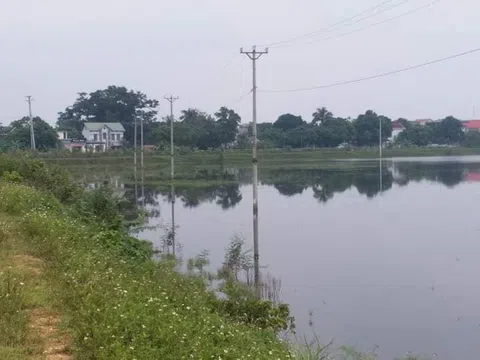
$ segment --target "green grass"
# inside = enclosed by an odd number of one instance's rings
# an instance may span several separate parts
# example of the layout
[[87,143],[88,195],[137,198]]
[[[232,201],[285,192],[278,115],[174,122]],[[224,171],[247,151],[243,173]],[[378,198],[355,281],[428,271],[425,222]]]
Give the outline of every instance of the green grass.
[[[360,148],[355,150],[335,149],[324,149],[260,150],[258,155],[260,167],[279,164],[290,164],[347,159],[373,159],[378,158],[378,148]],[[176,166],[184,166],[188,165],[199,166],[209,165],[222,163],[233,166],[246,166],[251,164],[251,150],[230,150],[223,153],[219,151],[203,151],[175,154]],[[42,159],[59,163],[63,163],[90,164],[99,163],[103,164],[124,163],[133,163],[133,152],[123,151],[125,152],[104,153],[86,154],[57,152],[38,154]],[[383,155],[385,158],[398,157],[433,156],[447,156],[480,155],[480,148],[452,147],[454,148],[400,148],[384,149]],[[159,167],[169,167],[169,154],[163,153],[145,153],[145,163],[152,163]]]
[[[61,209],[50,206],[52,199],[27,186],[14,184],[2,184],[0,188],[0,213],[9,217],[16,235],[28,246],[30,254],[44,260],[47,265],[45,274],[53,290],[50,298],[56,307],[64,313],[67,327],[74,336],[73,350],[78,359],[191,359],[248,359],[288,359],[290,355],[286,345],[279,341],[273,331],[257,328],[230,320],[215,311],[216,297],[206,287],[202,279],[177,273],[172,263],[167,261],[159,262],[126,255],[117,248],[109,245],[116,234],[65,216]],[[22,324],[21,319],[11,320]]]
[[38,335],[30,326],[30,311],[35,308],[47,306],[46,285],[42,278],[32,273],[28,268],[24,267],[20,256],[25,253],[26,248],[24,244],[16,235],[17,230],[12,222],[12,218],[0,213],[0,359],[14,360],[40,356],[43,351],[42,341]]

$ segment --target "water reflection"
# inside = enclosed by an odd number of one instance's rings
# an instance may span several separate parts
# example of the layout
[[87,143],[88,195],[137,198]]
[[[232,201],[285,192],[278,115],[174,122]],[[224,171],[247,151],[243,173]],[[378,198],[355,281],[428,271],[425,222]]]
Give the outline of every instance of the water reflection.
[[[264,169],[260,172],[259,181],[262,186],[273,186],[282,196],[293,197],[302,194],[311,189],[312,196],[319,202],[324,204],[332,200],[335,195],[353,189],[370,199],[375,197],[381,193],[390,191],[394,185],[402,187],[414,182],[426,181],[443,184],[448,188],[452,188],[465,181],[480,181],[480,163],[442,162],[405,162],[384,161],[375,163],[366,162],[359,166],[346,165],[323,169]],[[195,179],[191,184],[177,185],[172,189],[169,185],[145,179],[143,168],[139,185],[136,169],[131,180],[126,176],[122,179],[120,175],[97,176],[94,174],[82,180],[91,188],[99,187],[106,182],[110,183],[118,195],[131,203],[132,209],[143,207],[150,218],[158,218],[160,214],[159,203],[164,200],[171,202],[175,198],[186,208],[195,208],[205,203],[213,203],[225,210],[235,208],[243,199],[241,186],[251,184],[251,171],[246,169],[223,169],[224,173],[210,170],[195,170],[191,177]],[[210,179],[216,183],[210,185],[208,181],[198,181]]]
[[[300,333],[308,333],[315,322],[320,338],[327,342],[334,337],[342,344],[380,345],[381,358],[390,359],[411,350],[415,353],[439,352],[439,359],[475,359],[473,346],[477,343],[480,293],[471,284],[472,274],[478,273],[478,226],[475,218],[478,206],[473,200],[478,193],[480,186],[458,186],[462,183],[480,181],[480,163],[388,161],[344,163],[318,169],[261,169],[260,174],[262,209],[260,216],[262,265],[268,265],[261,280],[265,284],[264,297],[276,299],[281,284],[281,301],[290,304]],[[156,174],[146,172],[143,196],[136,194],[132,174],[124,174],[120,181],[115,173],[109,179],[123,190],[126,202],[133,208],[140,201],[150,213],[155,208],[159,218],[162,205],[162,219],[150,219],[152,225],[169,224],[163,228],[144,232],[141,236],[159,245],[162,238],[170,236],[170,201],[175,196],[177,205],[175,219],[181,226],[177,236],[187,244],[181,254],[187,258],[206,249],[210,251],[213,269],[221,265],[226,242],[235,234],[247,234],[246,242],[251,249],[251,218],[248,201],[250,193],[250,171],[245,169],[194,171],[180,175],[173,192],[169,184],[153,181]],[[198,176],[207,179],[212,174],[216,182],[196,181],[187,185],[183,175],[190,180]],[[250,265],[245,267],[243,276],[248,286],[253,281]],[[89,177],[86,182],[103,182],[104,178]],[[382,193],[382,201],[370,201]],[[279,278],[270,278],[269,272]]]

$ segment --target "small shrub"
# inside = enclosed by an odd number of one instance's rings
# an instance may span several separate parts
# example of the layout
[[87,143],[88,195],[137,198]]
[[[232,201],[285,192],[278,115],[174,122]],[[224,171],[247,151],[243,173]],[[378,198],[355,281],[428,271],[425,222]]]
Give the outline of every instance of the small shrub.
[[2,177],[5,181],[15,183],[21,183],[23,179],[23,177],[16,171],[4,171],[4,174],[3,172]]

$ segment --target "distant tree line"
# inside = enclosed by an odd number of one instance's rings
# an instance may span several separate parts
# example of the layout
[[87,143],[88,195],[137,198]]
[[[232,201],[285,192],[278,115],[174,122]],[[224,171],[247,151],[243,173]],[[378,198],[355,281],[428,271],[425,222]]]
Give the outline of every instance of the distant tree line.
[[259,139],[262,147],[289,147],[293,148],[316,147],[337,147],[341,145],[364,146],[378,146],[380,137],[380,123],[382,132],[382,142],[385,144],[392,133],[392,121],[388,117],[381,115],[377,115],[374,111],[369,110],[354,119],[336,117],[324,107],[318,109],[313,113],[310,122],[305,121],[301,116],[297,116],[290,114],[282,114],[274,123],[260,123],[258,126]]
[[[300,148],[315,147],[330,148],[342,146],[377,146],[379,142],[380,123],[382,132],[382,143],[387,144],[392,134],[392,124],[396,122],[402,124],[406,129],[395,139],[398,146],[426,146],[430,144],[461,144],[467,146],[480,146],[480,133],[464,134],[461,121],[451,116],[424,126],[402,119],[394,120],[369,110],[353,119],[337,117],[324,106],[316,110],[308,121],[299,116],[288,113],[281,115],[273,122],[263,122],[258,124],[258,132],[259,146],[265,148]],[[148,98],[147,94],[122,87],[111,86],[89,93],[79,93],[74,103],[59,114],[55,129],[39,117],[34,117],[34,126],[37,149],[46,150],[58,147],[56,131],[67,131],[70,138],[82,139],[82,130],[86,122],[120,122],[125,128],[125,147],[131,147],[134,139],[134,124],[143,122],[145,145],[154,145],[161,149],[170,146],[170,117],[159,119],[157,109],[159,104],[157,100]],[[222,107],[212,115],[193,108],[182,110],[179,119],[175,119],[174,128],[176,146],[205,150],[231,147],[246,148],[251,147],[251,129],[239,132],[241,118],[235,111],[226,107]],[[0,127],[0,149],[30,148],[30,134],[28,117],[13,121],[9,127]]]

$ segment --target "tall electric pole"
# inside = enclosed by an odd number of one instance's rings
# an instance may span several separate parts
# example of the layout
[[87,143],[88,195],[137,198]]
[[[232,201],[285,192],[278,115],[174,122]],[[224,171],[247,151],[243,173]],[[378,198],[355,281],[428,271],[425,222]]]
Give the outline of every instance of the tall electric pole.
[[169,97],[165,96],[164,99],[170,102],[170,138],[171,142],[170,146],[171,162],[171,178],[173,182],[174,176],[174,137],[173,139],[174,132],[173,125],[174,127],[173,102],[179,99],[179,97],[173,97],[171,94]]
[[382,147],[383,143],[382,138],[382,117],[379,117],[379,157],[380,185],[380,193],[384,192],[383,191],[383,180],[382,175],[383,177],[382,170]]
[[35,100],[31,97],[33,96],[27,96],[26,99],[27,103],[28,101],[29,111],[29,119],[30,131],[31,145],[31,149],[34,150],[36,149],[35,141],[34,128],[32,112],[32,108],[31,103]]
[[172,95],[163,97],[164,99],[170,102],[170,148],[171,170],[171,209],[172,227],[171,232],[172,252],[175,258],[176,247],[175,240],[175,231],[176,233],[175,224],[175,199],[174,182],[173,184],[174,176],[174,127],[173,103],[180,98],[178,97],[174,97]]
[[140,140],[141,146],[141,166],[143,170],[144,164],[144,131],[143,122],[143,118],[141,118],[140,120],[141,142]]
[[383,118],[379,117],[379,157],[381,160],[382,156],[382,119]]
[[253,230],[254,252],[254,280],[257,296],[260,296],[260,281],[259,250],[259,242],[258,219],[258,170],[257,147],[257,100],[256,93],[257,95],[256,74],[256,61],[264,54],[268,54],[268,49],[261,51],[257,51],[256,46],[252,46],[252,51],[244,51],[242,47],[239,53],[247,55],[250,60],[252,60],[252,74],[253,80],[252,95],[252,117],[253,127],[252,131],[253,135],[252,163],[253,169]]

